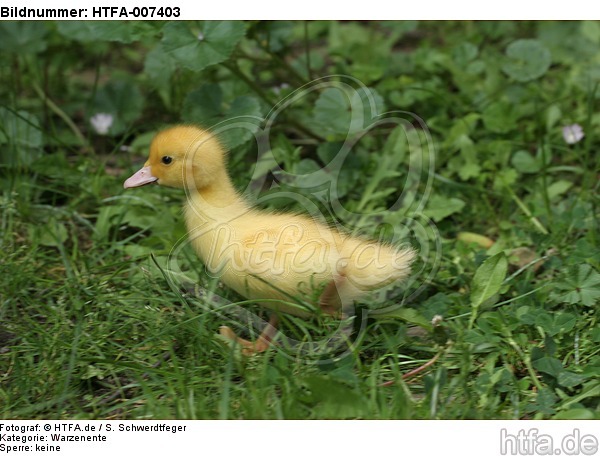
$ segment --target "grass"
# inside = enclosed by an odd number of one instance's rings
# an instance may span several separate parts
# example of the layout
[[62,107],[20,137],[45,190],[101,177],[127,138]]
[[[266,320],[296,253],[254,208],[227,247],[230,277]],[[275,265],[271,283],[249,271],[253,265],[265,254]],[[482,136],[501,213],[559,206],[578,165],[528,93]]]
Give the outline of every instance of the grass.
[[[287,32],[274,23],[250,23],[225,64],[214,63],[201,73],[212,86],[197,86],[197,74],[175,59],[169,77],[155,73],[151,52],[160,53],[159,38],[179,31],[140,24],[135,47],[105,37],[94,51],[82,34],[77,42],[67,39],[62,25],[47,22],[44,34],[37,36],[24,24],[11,25],[30,38],[21,56],[8,50],[0,58],[3,96],[0,153],[0,417],[4,419],[118,418],[189,419],[550,419],[600,418],[600,332],[597,309],[600,292],[598,224],[598,83],[582,84],[579,76],[597,71],[598,57],[594,24],[505,23],[369,24],[365,23],[293,23]],[[372,129],[354,147],[336,176],[336,196],[348,213],[343,222],[356,231],[387,239],[408,238],[421,252],[416,281],[394,288],[384,303],[401,305],[384,318],[360,318],[369,303],[359,303],[349,343],[332,350],[321,344],[338,324],[321,315],[309,320],[284,317],[282,333],[301,344],[294,349],[282,347],[248,359],[216,335],[223,323],[242,331],[247,327],[241,308],[266,317],[255,303],[247,302],[207,275],[185,241],[180,192],[156,187],[125,193],[121,183],[143,160],[150,133],[163,122],[210,120],[207,113],[194,111],[193,95],[220,94],[219,115],[268,114],[267,100],[280,100],[310,78],[336,73],[355,75],[373,89],[375,105],[414,111],[427,125],[401,133],[397,126],[418,125],[413,117]],[[241,133],[226,138],[232,145],[230,171],[240,189],[254,178],[252,190],[271,197],[263,206],[302,209],[285,197],[290,189],[313,202],[328,218],[339,217],[326,202],[318,173],[305,177],[332,160],[347,129],[346,106],[329,88],[312,91],[276,119],[270,138],[274,157],[286,172],[301,176],[292,182],[257,159],[256,144]],[[545,46],[553,57],[544,74],[534,77],[502,64],[508,44],[522,38],[537,41],[526,49]],[[114,129],[107,135],[96,134],[86,119],[100,109],[109,109],[116,92],[131,102],[115,111]],[[571,146],[561,138],[560,127],[578,121],[587,136]],[[435,172],[428,174],[428,155],[415,145],[431,144],[435,151]],[[73,58],[79,46],[100,54],[80,62]],[[274,93],[270,87],[283,81],[292,86]],[[377,212],[391,206],[405,190],[396,211]],[[58,77],[57,61],[63,61],[67,77]],[[233,305],[215,307],[215,294]],[[121,28],[111,31],[113,38],[126,37]],[[32,81],[36,89],[16,93]],[[587,55],[591,65],[574,58]]]

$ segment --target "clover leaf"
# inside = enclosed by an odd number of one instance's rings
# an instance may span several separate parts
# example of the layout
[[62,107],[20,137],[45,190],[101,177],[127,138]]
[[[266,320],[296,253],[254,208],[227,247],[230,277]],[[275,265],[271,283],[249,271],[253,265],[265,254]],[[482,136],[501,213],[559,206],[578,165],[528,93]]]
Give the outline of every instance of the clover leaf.
[[527,82],[538,78],[545,74],[549,68],[552,61],[551,52],[540,42],[533,39],[520,39],[510,44],[506,50],[506,60],[502,69],[507,75],[519,82]]
[[230,56],[238,42],[242,39],[246,31],[244,22],[235,21],[217,21],[187,22],[168,22],[163,29],[163,37],[161,43],[164,51],[171,55],[179,64],[193,71],[200,71],[207,67],[223,62]]

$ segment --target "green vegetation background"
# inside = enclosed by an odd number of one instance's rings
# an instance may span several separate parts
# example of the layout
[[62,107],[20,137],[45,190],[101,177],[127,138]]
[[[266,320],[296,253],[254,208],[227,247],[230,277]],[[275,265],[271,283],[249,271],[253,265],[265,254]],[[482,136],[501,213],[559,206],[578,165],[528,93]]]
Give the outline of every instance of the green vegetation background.
[[[600,418],[600,332],[597,309],[600,292],[598,227],[600,24],[596,22],[0,22],[0,418],[381,418],[446,419]],[[168,254],[185,234],[181,211],[183,193],[156,187],[125,193],[121,184],[144,160],[151,137],[160,127],[184,121],[210,126],[244,115],[250,128],[228,130],[222,139],[230,149],[230,172],[240,189],[249,185],[252,174],[266,182],[253,190],[275,196],[268,206],[296,208],[276,193],[294,189],[315,200],[310,179],[319,180],[346,137],[362,130],[352,123],[358,100],[373,102],[363,116],[367,126],[372,115],[402,110],[403,125],[372,128],[355,145],[336,178],[336,195],[348,212],[347,226],[373,236],[387,236],[406,219],[425,220],[421,266],[436,273],[408,286],[411,292],[424,285],[417,298],[403,301],[402,289],[389,302],[403,305],[387,319],[369,320],[347,355],[313,359],[280,349],[247,359],[215,336],[223,317],[205,309],[210,295],[185,294],[166,279]],[[408,172],[413,144],[432,144],[436,171],[426,176],[434,183],[424,209],[405,204],[378,216],[404,189],[408,198],[427,193],[424,179],[412,180]],[[207,276],[192,251],[182,249],[178,266],[198,285],[236,303],[242,299]],[[322,339],[334,323],[324,318],[304,321],[289,317],[282,331],[306,342]],[[273,120],[268,140],[281,169],[300,180],[292,183],[257,159],[255,135],[267,117]],[[573,145],[564,141],[562,127],[577,123],[586,135]],[[273,117],[273,107],[303,86],[311,89]],[[434,360],[421,372],[402,381],[401,375]],[[311,81],[333,75],[325,80],[341,86],[316,87]],[[109,115],[110,125],[97,125],[98,114]]]

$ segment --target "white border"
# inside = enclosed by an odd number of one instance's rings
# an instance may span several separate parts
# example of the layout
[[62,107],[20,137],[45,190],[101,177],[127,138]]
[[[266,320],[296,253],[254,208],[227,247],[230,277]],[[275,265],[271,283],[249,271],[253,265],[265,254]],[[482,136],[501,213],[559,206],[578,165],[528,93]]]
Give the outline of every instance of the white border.
[[188,20],[198,19],[263,20],[275,20],[279,19],[292,20],[385,20],[589,20],[600,19],[600,2],[573,0],[566,2],[527,2],[515,0],[492,1],[492,2],[469,0],[396,0],[342,1],[305,0],[298,2],[289,2],[278,0],[233,0],[225,1],[203,0],[168,0],[143,2],[139,1],[73,0],[30,0],[6,0],[1,6],[37,8],[83,8],[102,7],[125,7],[129,8],[146,6],[180,7],[182,15],[177,19]]
[[[75,420],[71,421],[0,421],[3,428],[0,433],[6,434],[6,424],[21,426],[39,424],[39,432],[8,432],[12,434],[45,436],[50,441],[50,434],[75,435],[105,435],[107,441],[99,443],[75,442],[58,443],[49,441],[41,444],[60,445],[60,452],[50,453],[65,456],[85,454],[89,456],[121,456],[142,455],[146,456],[183,455],[211,455],[262,456],[283,454],[287,456],[328,455],[360,456],[377,455],[456,455],[465,456],[496,455],[536,455],[541,454],[564,455],[568,454],[597,455],[600,436],[597,421],[300,421],[91,421]],[[185,426],[185,430],[177,433],[151,431],[145,432],[119,431],[118,426],[150,426],[154,425]],[[95,431],[69,429],[57,431],[55,426],[65,427],[95,426]],[[550,440],[553,446],[551,454],[546,446],[538,446],[542,439]],[[587,442],[587,448],[572,448],[578,438],[578,444]],[[31,450],[27,452],[12,452],[8,454],[42,454]],[[595,451],[590,451],[590,442],[596,442]],[[3,440],[0,444],[20,444]],[[51,431],[43,431],[44,425]],[[35,442],[25,444],[35,446]]]

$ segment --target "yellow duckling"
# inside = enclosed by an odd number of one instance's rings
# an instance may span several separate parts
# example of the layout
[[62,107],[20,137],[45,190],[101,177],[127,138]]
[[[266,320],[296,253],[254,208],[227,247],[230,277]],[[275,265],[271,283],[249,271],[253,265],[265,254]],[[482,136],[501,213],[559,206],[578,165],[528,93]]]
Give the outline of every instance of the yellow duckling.
[[[291,297],[314,296],[314,290],[321,290],[318,304],[323,312],[334,315],[344,313],[344,309],[366,293],[407,277],[415,254],[411,248],[399,248],[346,234],[304,215],[270,212],[252,207],[235,189],[226,170],[226,152],[216,138],[209,132],[193,126],[176,126],[157,133],[151,144],[149,158],[141,169],[124,182],[125,189],[156,182],[161,185],[186,189],[185,220],[192,245],[210,272],[219,275],[222,282],[247,299],[264,300],[264,307],[304,317],[311,316],[311,310],[293,303]],[[275,312],[266,328],[255,343],[237,337],[229,327],[220,327],[221,334],[243,345],[245,353],[261,352],[267,348],[276,332],[277,317]]]

